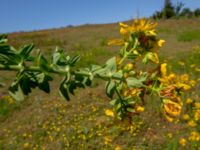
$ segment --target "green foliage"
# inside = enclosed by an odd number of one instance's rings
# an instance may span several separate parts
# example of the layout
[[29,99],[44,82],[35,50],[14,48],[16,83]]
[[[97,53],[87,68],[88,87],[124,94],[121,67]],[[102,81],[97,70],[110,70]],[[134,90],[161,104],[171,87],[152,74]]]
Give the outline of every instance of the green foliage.
[[164,7],[162,11],[163,11],[163,18],[167,19],[172,17],[175,16],[175,8],[171,2],[170,0],[165,0]]
[[166,19],[173,18],[188,17],[186,18],[196,17],[200,16],[200,9],[198,8],[193,11],[189,9],[191,8],[184,7],[184,3],[180,2],[176,2],[178,3],[175,5],[169,0],[165,0],[164,2],[164,6],[162,10],[160,11],[156,11],[152,16],[153,19],[162,19],[160,18]]
[[194,10],[194,14],[197,18],[198,17],[200,16],[200,8],[198,8]]
[[50,91],[49,82],[53,80],[50,73],[57,73],[65,76],[63,81],[61,83],[60,89],[60,93],[67,99],[69,99],[68,91],[72,94],[74,93],[74,89],[78,87],[82,87],[90,85],[89,83],[91,79],[89,75],[88,76],[86,70],[86,75],[82,75],[80,70],[78,74],[74,72],[72,68],[74,67],[76,62],[79,60],[79,56],[70,57],[70,56],[64,54],[63,50],[56,48],[55,52],[52,56],[50,60],[48,60],[42,55],[39,50],[36,55],[32,55],[32,51],[34,50],[34,46],[32,44],[24,46],[18,50],[12,47],[7,44],[7,40],[5,35],[0,35],[0,69],[13,70],[18,71],[18,72],[14,81],[11,85],[9,89],[9,93],[17,100],[24,100],[24,95],[28,95],[32,89],[37,87],[47,93],[51,92]]
[[20,104],[16,103],[10,96],[3,96],[1,97],[0,98],[0,121],[4,120],[9,116],[11,115],[13,111],[20,109]]
[[190,42],[193,41],[200,41],[200,30],[192,30],[190,31],[185,31],[181,33],[177,36],[178,41]]

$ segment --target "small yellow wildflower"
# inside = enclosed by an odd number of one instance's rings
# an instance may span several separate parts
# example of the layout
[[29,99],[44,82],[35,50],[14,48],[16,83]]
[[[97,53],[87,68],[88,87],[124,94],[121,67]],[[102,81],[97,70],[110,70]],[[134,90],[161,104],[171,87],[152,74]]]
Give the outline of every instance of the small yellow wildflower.
[[115,148],[115,150],[121,150],[121,148],[118,144]]
[[144,107],[140,106],[136,106],[135,109],[136,112],[139,113],[143,112],[145,109]]
[[159,47],[162,47],[164,44],[165,42],[166,41],[161,39],[157,41],[159,42],[157,43]]
[[185,138],[181,138],[179,141],[179,144],[184,147],[184,145],[185,147],[187,142]]
[[112,110],[108,109],[106,109],[105,112],[106,115],[109,116],[114,117],[114,112]]
[[104,139],[104,144],[107,145],[111,143],[112,141],[111,137],[109,136],[105,136]]
[[167,63],[163,63],[162,65],[161,63],[160,69],[162,76],[166,76],[167,72],[167,67],[166,69]]
[[200,109],[200,102],[196,102],[195,104],[194,102],[194,107],[198,109]]
[[187,98],[186,103],[186,104],[190,104],[194,101],[190,98]]
[[191,141],[200,141],[200,134],[198,132],[192,131],[194,132],[191,132],[189,139]]
[[194,117],[195,121],[199,121],[200,119],[200,109],[199,109],[195,111]]
[[189,81],[189,75],[188,74],[184,74],[180,76],[180,80],[183,82],[185,82]]
[[188,123],[188,126],[193,127],[197,126],[196,125],[195,121],[194,120],[190,120]]
[[191,117],[187,114],[184,114],[182,118],[184,119],[182,120],[189,120],[190,118]]
[[28,149],[30,146],[31,145],[27,142],[28,143],[24,143],[23,146],[24,149]]
[[147,57],[149,57],[147,58],[153,62],[158,64],[159,63],[159,59],[157,53],[149,52]]
[[189,82],[192,87],[194,87],[196,85],[196,81],[194,80],[190,80],[190,82]]

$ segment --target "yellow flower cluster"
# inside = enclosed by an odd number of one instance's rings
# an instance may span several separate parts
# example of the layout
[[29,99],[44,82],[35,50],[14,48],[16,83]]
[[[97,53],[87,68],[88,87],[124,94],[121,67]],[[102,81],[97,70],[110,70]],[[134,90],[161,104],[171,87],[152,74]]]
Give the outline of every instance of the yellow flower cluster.
[[168,76],[167,69],[167,64],[165,63],[163,64],[161,64],[160,69],[161,77],[158,78],[158,81],[159,79],[161,89],[160,94],[163,99],[163,111],[165,116],[168,121],[172,122],[174,119],[174,117],[176,117],[180,115],[182,109],[183,103],[180,96],[181,96],[181,92],[186,91],[190,89],[195,85],[195,81],[191,80],[189,80],[189,75],[187,74],[185,74],[178,76],[173,73],[170,73]]
[[189,137],[189,140],[192,141],[200,141],[200,134],[199,133],[194,131],[193,133],[192,131]]
[[120,34],[122,35],[122,39],[116,39],[109,41],[108,45],[122,45],[130,43],[133,41],[132,37],[137,36],[141,51],[152,51],[156,50],[160,47],[165,43],[165,41],[161,39],[157,39],[157,34],[155,28],[158,25],[155,23],[153,23],[149,21],[146,19],[135,19],[131,25],[128,25],[123,23],[119,23],[120,27]]

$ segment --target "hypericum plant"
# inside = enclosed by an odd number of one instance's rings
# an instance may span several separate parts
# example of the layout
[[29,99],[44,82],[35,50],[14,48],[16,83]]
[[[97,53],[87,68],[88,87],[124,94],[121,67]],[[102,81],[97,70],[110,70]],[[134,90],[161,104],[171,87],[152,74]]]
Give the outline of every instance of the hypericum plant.
[[[17,71],[16,77],[9,89],[9,94],[17,100],[21,100],[24,99],[24,95],[28,95],[31,91],[31,89],[37,87],[48,93],[50,92],[49,81],[53,80],[51,73],[62,75],[63,79],[61,82],[59,90],[61,95],[65,97],[68,101],[70,98],[70,94],[74,94],[74,90],[79,87],[84,88],[85,86],[89,86],[94,78],[100,78],[107,81],[106,88],[106,94],[111,99],[110,104],[114,106],[115,114],[120,120],[126,116],[130,117],[143,111],[144,111],[145,101],[145,97],[153,94],[159,96],[162,102],[162,109],[165,116],[169,121],[173,121],[174,118],[180,115],[183,103],[182,104],[181,96],[185,91],[190,89],[194,82],[189,80],[188,75],[177,76],[172,73],[168,74],[167,72],[166,63],[162,64],[159,63],[159,58],[157,54],[158,49],[162,46],[165,41],[158,38],[155,28],[156,24],[152,23],[145,19],[141,19],[137,20],[134,20],[130,26],[126,24],[120,23],[120,33],[123,38],[112,40],[107,44],[112,45],[120,45],[121,49],[119,55],[110,59],[103,65],[92,65],[87,68],[82,68],[78,69],[74,68],[75,64],[79,60],[79,56],[70,57],[70,56],[64,54],[63,50],[57,48],[49,61],[38,51],[36,55],[31,54],[35,47],[32,45],[27,45],[18,50],[7,44],[7,40],[5,35],[0,35],[0,70],[12,70]],[[141,70],[141,64],[145,64],[147,66],[144,72]]]

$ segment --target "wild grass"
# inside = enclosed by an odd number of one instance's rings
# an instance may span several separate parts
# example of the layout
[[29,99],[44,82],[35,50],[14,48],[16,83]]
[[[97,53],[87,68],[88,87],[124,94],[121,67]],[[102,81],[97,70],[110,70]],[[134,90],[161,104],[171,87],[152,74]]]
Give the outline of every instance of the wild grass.
[[188,42],[195,41],[200,41],[200,30],[187,30],[189,31],[185,31],[181,33],[177,36],[178,41]]

